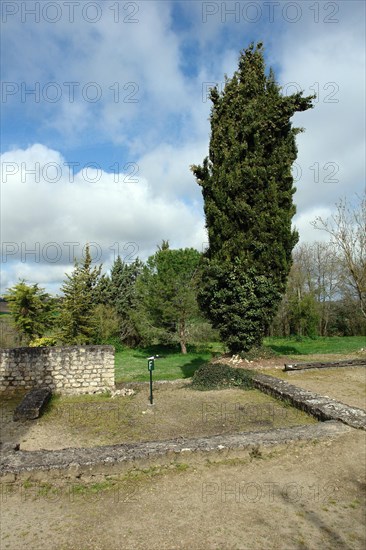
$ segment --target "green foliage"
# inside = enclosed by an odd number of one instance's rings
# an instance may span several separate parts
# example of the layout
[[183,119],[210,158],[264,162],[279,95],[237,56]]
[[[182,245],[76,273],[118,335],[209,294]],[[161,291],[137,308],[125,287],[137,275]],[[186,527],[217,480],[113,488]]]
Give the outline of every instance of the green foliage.
[[83,263],[75,262],[75,268],[71,275],[66,274],[67,278],[61,288],[64,295],[61,305],[59,321],[62,341],[67,344],[78,345],[92,343],[95,331],[94,309],[95,303],[95,295],[101,271],[101,266],[91,267],[92,261],[89,249],[89,245],[86,248],[85,258]]
[[121,343],[130,346],[135,346],[139,344],[141,340],[136,324],[134,313],[137,307],[136,282],[142,270],[143,263],[138,259],[129,264],[123,262],[119,255],[114,262],[112,267],[110,276],[103,274],[100,278],[95,292],[97,304],[106,305],[114,309],[118,317],[118,336]]
[[206,363],[197,369],[192,380],[192,386],[194,389],[205,390],[220,389],[230,387],[239,387],[245,389],[251,389],[253,388],[251,371],[231,367],[225,364],[217,363]]
[[112,336],[114,337],[110,337],[103,343],[106,345],[110,345],[114,347],[115,348],[115,352],[118,353],[122,352],[125,348],[121,340],[118,336]]
[[107,344],[110,339],[117,336],[119,332],[119,325],[120,321],[116,309],[109,305],[99,304],[93,310],[94,325],[94,329],[93,342],[97,344]]
[[300,336],[315,337],[318,335],[318,329],[320,316],[319,311],[319,306],[313,294],[308,293],[303,295],[300,299],[296,297],[289,301],[289,312],[290,334],[296,334]]
[[216,87],[211,90],[211,134],[209,157],[204,159],[202,166],[190,167],[202,189],[209,243],[199,299],[201,307],[232,352],[245,351],[260,343],[277,309],[291,264],[291,252],[298,239],[297,232],[292,230],[291,223],[295,210],[292,199],[294,191],[291,169],[297,155],[295,136],[302,129],[292,127],[290,119],[296,112],[310,109],[312,97],[303,98],[300,92],[287,97],[282,95],[280,87],[275,81],[272,70],[267,77],[261,44],[252,45],[240,55],[239,66],[232,79],[226,79],[225,88],[220,94]]
[[351,297],[347,296],[348,297],[331,304],[333,315],[329,328],[329,335],[340,336],[352,336],[361,335],[366,336],[366,320],[362,314],[361,310],[359,307],[359,303]]
[[[357,312],[357,305],[348,294],[344,284],[344,270],[337,249],[333,243],[315,242],[311,244],[303,243],[293,251],[293,264],[288,278],[286,291],[275,318],[271,326],[271,335],[284,336],[294,335],[315,337],[319,335],[326,336],[339,333],[348,334],[362,334],[362,323],[366,327],[366,323],[353,322],[362,315],[361,311]],[[344,304],[349,303],[352,316],[342,314],[339,307],[343,301],[338,298],[347,295]],[[342,323],[345,318],[352,319],[352,325]]]
[[260,274],[252,267],[245,269],[245,264],[240,259],[235,258],[232,264],[219,262],[215,259],[206,262],[204,273],[204,279],[198,295],[199,303],[203,311],[208,311],[213,327],[219,329],[221,337],[232,353],[238,353],[256,346],[260,346],[267,327],[276,311],[276,307],[281,295],[275,286],[270,276]]
[[220,340],[219,334],[217,330],[213,329],[212,325],[206,320],[201,318],[197,318],[187,323],[187,330],[189,337],[190,347],[194,346],[198,349],[207,349],[208,343],[213,342],[219,342]]
[[5,298],[7,300],[14,324],[16,328],[25,338],[27,342],[32,339],[43,335],[54,323],[54,317],[55,303],[51,296],[36,284],[29,285],[23,280],[22,280],[7,291]]
[[198,268],[200,263],[201,255],[197,250],[190,248],[175,250],[169,249],[168,244],[165,241],[155,254],[149,258],[137,282],[137,287],[139,306],[135,316],[140,332],[147,344],[156,342],[165,343],[179,342],[183,353],[187,352],[186,346],[189,340],[189,323],[199,316],[197,297]]
[[111,302],[116,309],[119,319],[119,334],[121,341],[127,345],[135,346],[140,342],[141,338],[138,330],[134,313],[137,308],[136,282],[142,271],[142,263],[138,258],[129,264],[123,262],[119,256],[118,256],[111,269],[110,288],[110,298]]
[[112,296],[112,287],[110,277],[106,274],[102,274],[98,281],[97,285],[95,289],[95,303],[99,305],[100,304],[106,304],[113,305]]
[[52,347],[57,345],[57,338],[55,337],[43,337],[41,338],[36,338],[32,340],[29,344],[29,347]]

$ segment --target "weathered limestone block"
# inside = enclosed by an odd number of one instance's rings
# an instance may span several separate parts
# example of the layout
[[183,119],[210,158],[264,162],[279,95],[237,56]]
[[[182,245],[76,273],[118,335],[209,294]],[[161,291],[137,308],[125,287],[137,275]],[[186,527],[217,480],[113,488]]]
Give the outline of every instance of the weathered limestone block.
[[14,421],[23,420],[30,420],[38,418],[51,397],[52,393],[48,388],[41,388],[39,389],[35,389],[26,394],[26,395],[21,402],[16,408],[14,412],[13,419]]

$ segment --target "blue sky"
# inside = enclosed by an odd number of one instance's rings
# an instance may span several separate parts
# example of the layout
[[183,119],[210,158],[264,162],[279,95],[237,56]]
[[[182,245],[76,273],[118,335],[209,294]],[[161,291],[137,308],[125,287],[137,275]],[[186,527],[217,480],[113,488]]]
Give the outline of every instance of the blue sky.
[[106,271],[118,252],[127,262],[137,256],[145,259],[163,239],[169,239],[172,247],[193,246],[202,251],[206,242],[202,197],[188,166],[201,162],[208,152],[210,103],[205,95],[211,83],[221,83],[236,70],[239,52],[253,42],[263,41],[267,65],[272,66],[285,94],[301,88],[306,94],[319,93],[314,109],[294,116],[294,123],[307,129],[298,138],[299,157],[295,168],[297,213],[294,220],[302,242],[326,239],[326,235],[313,229],[310,223],[317,215],[330,216],[339,198],[360,195],[365,187],[364,69],[365,6],[363,1],[319,2],[249,2],[97,1],[59,2],[2,2],[2,110],[1,147],[2,175],[2,291],[22,277],[57,293],[65,272],[71,273],[74,256],[81,258],[86,242],[92,242],[95,261],[103,261]]

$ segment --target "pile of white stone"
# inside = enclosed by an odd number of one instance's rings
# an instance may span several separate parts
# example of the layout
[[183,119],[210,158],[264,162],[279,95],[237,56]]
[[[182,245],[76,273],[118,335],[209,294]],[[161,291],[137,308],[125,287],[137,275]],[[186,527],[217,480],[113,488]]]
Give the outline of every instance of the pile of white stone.
[[252,363],[254,362],[245,358],[243,359],[238,355],[234,355],[230,358],[229,363],[238,364],[245,362],[246,363]]
[[112,389],[111,396],[113,398],[121,396],[127,396],[134,395],[135,393],[135,391],[133,389],[129,388],[121,388],[123,389],[113,390]]

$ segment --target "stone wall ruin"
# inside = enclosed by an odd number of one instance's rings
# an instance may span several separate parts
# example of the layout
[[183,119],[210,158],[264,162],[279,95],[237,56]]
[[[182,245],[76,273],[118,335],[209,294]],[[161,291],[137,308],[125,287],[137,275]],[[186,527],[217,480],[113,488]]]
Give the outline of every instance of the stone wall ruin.
[[0,392],[16,391],[21,389],[28,390],[41,387],[48,388],[55,393],[68,394],[94,393],[109,389],[114,390],[115,380],[114,350],[113,346],[88,346],[59,347],[44,347],[38,348],[26,347],[0,350]]

